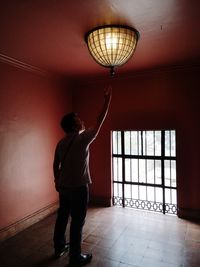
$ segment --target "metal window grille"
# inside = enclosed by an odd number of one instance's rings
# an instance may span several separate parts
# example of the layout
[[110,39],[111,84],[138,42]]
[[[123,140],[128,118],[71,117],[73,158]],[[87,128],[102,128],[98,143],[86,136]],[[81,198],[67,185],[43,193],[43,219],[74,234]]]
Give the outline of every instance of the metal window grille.
[[113,204],[125,207],[129,207],[171,214],[177,214],[177,203],[176,194],[177,190],[176,177],[176,134],[175,130],[163,130],[159,131],[112,131],[112,154],[113,176]]

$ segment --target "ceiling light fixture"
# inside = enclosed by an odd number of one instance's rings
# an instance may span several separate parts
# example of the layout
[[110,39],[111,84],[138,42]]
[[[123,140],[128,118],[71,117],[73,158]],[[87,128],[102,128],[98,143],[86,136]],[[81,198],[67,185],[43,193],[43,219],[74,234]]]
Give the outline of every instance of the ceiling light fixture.
[[108,25],[104,26],[101,26],[93,29],[87,33],[86,32],[85,38],[89,51],[91,55],[97,63],[101,65],[110,68],[111,77],[115,74],[115,68],[126,63],[134,53],[139,37],[139,32],[135,29],[131,27],[127,26],[117,25]]

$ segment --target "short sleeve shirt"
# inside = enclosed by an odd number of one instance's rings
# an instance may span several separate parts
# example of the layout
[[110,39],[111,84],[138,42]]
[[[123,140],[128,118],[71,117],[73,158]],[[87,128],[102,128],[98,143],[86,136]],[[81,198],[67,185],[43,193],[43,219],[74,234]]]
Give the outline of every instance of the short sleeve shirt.
[[77,187],[92,183],[91,182],[91,178],[89,168],[89,147],[95,138],[95,132],[92,130],[86,130],[82,132],[77,134],[70,134],[61,140],[56,147],[55,156],[61,164],[61,168],[60,175],[58,183],[59,188]]

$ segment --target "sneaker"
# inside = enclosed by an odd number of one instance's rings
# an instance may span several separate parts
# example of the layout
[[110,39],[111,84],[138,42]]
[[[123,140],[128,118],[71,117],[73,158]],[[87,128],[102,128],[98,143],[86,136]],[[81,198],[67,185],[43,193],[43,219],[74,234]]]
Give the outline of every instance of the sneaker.
[[66,243],[64,247],[61,249],[55,249],[55,258],[58,258],[62,256],[69,251],[69,243]]
[[73,267],[86,265],[87,264],[92,260],[92,254],[80,254],[79,256],[75,258],[71,257],[69,261],[69,266]]

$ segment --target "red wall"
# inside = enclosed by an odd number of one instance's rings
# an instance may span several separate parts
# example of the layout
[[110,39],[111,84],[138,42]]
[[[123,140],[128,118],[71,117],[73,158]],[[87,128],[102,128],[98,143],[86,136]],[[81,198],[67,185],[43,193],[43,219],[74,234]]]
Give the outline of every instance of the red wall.
[[[200,133],[200,126],[199,122],[200,108],[199,102],[200,96],[200,83],[199,68],[182,69],[177,69],[154,71],[122,77],[119,75],[112,81],[113,87],[113,97],[109,115],[105,123],[99,136],[91,148],[91,173],[93,177],[93,184],[91,187],[91,194],[93,199],[97,199],[104,200],[108,202],[111,198],[112,193],[111,170],[111,158],[110,131],[118,129],[175,129],[177,133],[177,169],[178,191],[178,199],[179,215],[186,217],[192,215],[200,218],[200,196],[199,192],[200,184],[199,159],[200,143],[199,139]],[[84,81],[77,83],[73,90],[74,94],[75,106],[77,110],[88,125],[92,124],[96,117],[103,101],[102,96],[106,81],[96,79],[93,83]]]
[[56,143],[62,134],[59,128],[59,122],[62,115],[69,110],[71,110],[71,91],[70,84],[63,85],[55,80],[45,77],[41,77],[23,70],[17,69],[5,64],[0,64],[0,167],[0,228],[3,228],[49,205],[57,200],[57,194],[54,187],[52,167],[53,155]]
[[[103,79],[97,79],[93,81],[77,81],[73,87],[73,95],[71,95],[72,86],[70,82],[63,83],[46,77],[41,77],[12,67],[5,64],[0,64],[0,194],[0,228],[3,228],[22,219],[47,206],[57,200],[57,194],[54,189],[52,166],[53,155],[56,143],[63,134],[58,124],[62,115],[72,109],[77,110],[87,126],[92,125],[103,103],[103,90],[107,82]],[[93,200],[109,203],[112,195],[110,131],[118,129],[175,129],[177,133],[177,167],[179,216],[194,215],[200,218],[200,176],[199,172],[200,130],[199,118],[200,110],[199,100],[200,94],[199,90],[200,86],[199,68],[148,72],[125,77],[118,76],[112,81],[113,87],[113,97],[109,114],[96,141],[91,146],[91,172],[93,179],[93,184],[91,188],[91,196]]]

